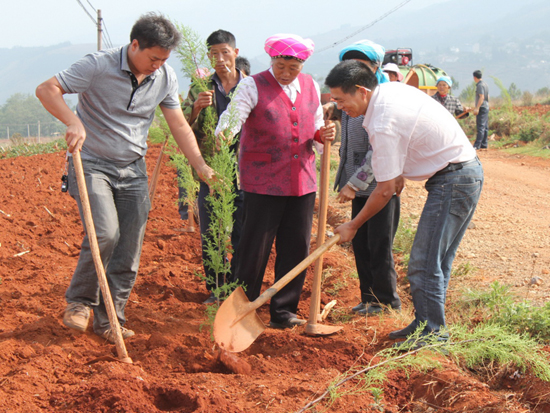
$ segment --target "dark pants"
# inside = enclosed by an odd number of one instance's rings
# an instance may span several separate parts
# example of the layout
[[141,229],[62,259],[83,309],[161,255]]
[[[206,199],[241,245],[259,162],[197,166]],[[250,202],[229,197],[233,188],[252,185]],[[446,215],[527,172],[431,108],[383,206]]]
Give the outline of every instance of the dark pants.
[[[396,283],[397,275],[395,270],[392,250],[394,237],[398,227],[400,212],[400,198],[394,195],[384,208],[359,228],[352,242],[360,284],[361,302],[366,303],[389,305],[393,308],[401,308],[401,302],[396,290]],[[355,197],[352,201],[352,219],[356,216],[364,206],[368,198]]]
[[489,109],[482,106],[479,110],[478,114],[476,117],[476,123],[477,131],[476,140],[474,144],[474,148],[478,149],[480,148],[484,149],[488,147],[488,125]]
[[[275,281],[278,281],[309,255],[310,240],[315,199],[316,194],[312,193],[302,196],[277,196],[263,195],[246,192],[244,194],[242,238],[235,256],[236,262],[235,278],[240,283],[244,284],[249,301],[255,300],[260,294],[265,271],[274,239],[276,250],[275,273]],[[306,274],[304,270],[271,299],[270,312],[272,322],[283,322],[290,318],[295,317]]]
[[[211,205],[206,198],[209,194],[210,189],[206,183],[201,182],[198,197],[198,203],[201,239],[203,266],[206,278],[206,288],[210,291],[228,282],[232,281],[231,276],[234,272],[234,259],[231,264],[230,274],[216,274],[207,264],[209,257],[207,253],[207,242],[209,229],[211,222]],[[241,236],[243,209],[243,191],[236,189],[236,181],[233,188],[237,192],[237,196],[234,201],[235,209],[233,216],[234,221],[231,236],[231,241],[234,252],[238,248]]]

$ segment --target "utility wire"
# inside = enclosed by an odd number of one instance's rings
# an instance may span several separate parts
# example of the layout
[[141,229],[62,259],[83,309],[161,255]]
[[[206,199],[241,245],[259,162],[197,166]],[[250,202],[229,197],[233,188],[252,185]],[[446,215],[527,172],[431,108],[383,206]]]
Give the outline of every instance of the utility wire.
[[87,0],[87,2],[94,11],[94,12],[98,12],[97,11],[94,7],[90,2],[91,1]]
[[367,29],[371,27],[378,22],[382,20],[405,5],[412,0],[405,0],[397,6],[392,9],[378,18],[349,35],[342,39],[320,50],[315,52],[318,53],[325,51],[334,47],[339,44],[340,44]]
[[76,0],[86,13],[90,17],[94,24],[94,25],[98,26],[97,25],[96,19],[92,16],[81,2],[80,0]]

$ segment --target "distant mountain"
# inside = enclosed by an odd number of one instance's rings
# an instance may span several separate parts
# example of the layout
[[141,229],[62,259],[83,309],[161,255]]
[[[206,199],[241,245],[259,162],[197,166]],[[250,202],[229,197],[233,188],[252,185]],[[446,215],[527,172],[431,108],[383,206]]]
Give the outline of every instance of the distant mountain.
[[[462,90],[472,82],[472,71],[482,69],[489,82],[491,95],[500,95],[499,91],[491,80],[490,75],[499,78],[507,88],[513,82],[519,89],[534,92],[540,88],[550,86],[550,30],[547,23],[550,19],[550,2],[543,0],[504,1],[500,0],[451,0],[420,10],[406,11],[405,7],[357,35],[333,47],[331,45],[359,30],[360,26],[343,25],[339,29],[308,35],[315,41],[317,50],[305,66],[304,71],[322,80],[338,60],[338,53],[345,45],[361,39],[367,38],[377,42],[389,49],[400,47],[409,47],[413,49],[414,63],[428,63],[441,68],[458,80]],[[3,81],[3,86],[0,90],[0,105],[15,93],[33,93],[38,84],[64,69],[84,55],[95,51],[95,44],[74,45],[65,43],[49,47],[0,49],[0,77]],[[253,73],[266,69],[270,63],[267,55],[261,51],[240,50],[251,62]],[[173,57],[168,60],[178,73],[181,91],[187,90],[188,81],[182,77],[178,60]],[[364,10],[349,10],[365,14],[365,25],[379,17],[369,14],[367,6]]]

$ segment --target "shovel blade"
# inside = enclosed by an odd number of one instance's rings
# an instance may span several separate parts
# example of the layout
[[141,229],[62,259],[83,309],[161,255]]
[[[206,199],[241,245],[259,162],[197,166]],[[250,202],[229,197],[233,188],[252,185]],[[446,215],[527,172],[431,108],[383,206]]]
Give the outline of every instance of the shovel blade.
[[216,343],[223,349],[230,352],[239,352],[247,349],[266,328],[264,324],[257,314],[254,308],[252,308],[248,299],[242,287],[238,287],[223,303],[218,310],[215,318],[213,332]]

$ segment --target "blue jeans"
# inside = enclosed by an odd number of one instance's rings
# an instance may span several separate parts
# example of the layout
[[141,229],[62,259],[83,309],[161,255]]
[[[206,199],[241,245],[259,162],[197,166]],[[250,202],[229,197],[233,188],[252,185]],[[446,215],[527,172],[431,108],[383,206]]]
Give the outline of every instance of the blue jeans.
[[488,125],[489,109],[482,106],[479,110],[478,114],[476,117],[476,123],[477,131],[476,140],[473,146],[477,149],[481,148],[484,149],[488,147]]
[[453,262],[456,252],[476,208],[483,184],[483,169],[477,158],[460,169],[444,173],[439,172],[427,181],[425,187],[428,192],[428,197],[421,215],[411,252],[408,273],[415,312],[415,319],[409,328],[415,329],[421,322],[427,322],[423,334],[436,333],[445,326],[445,300]]
[[[91,209],[101,256],[117,316],[121,326],[126,322],[124,310],[137,276],[144,235],[149,211],[151,206],[148,193],[148,183],[145,160],[142,158],[124,167],[119,167],[111,163],[100,160],[82,160]],[[93,328],[95,332],[100,334],[110,327],[109,321],[98,280],[87,234],[83,240],[77,266],[66,294],[67,303],[78,302],[91,306],[94,312]],[[84,222],[82,208],[72,158],[70,158],[69,179],[69,193],[77,202],[81,218]]]

